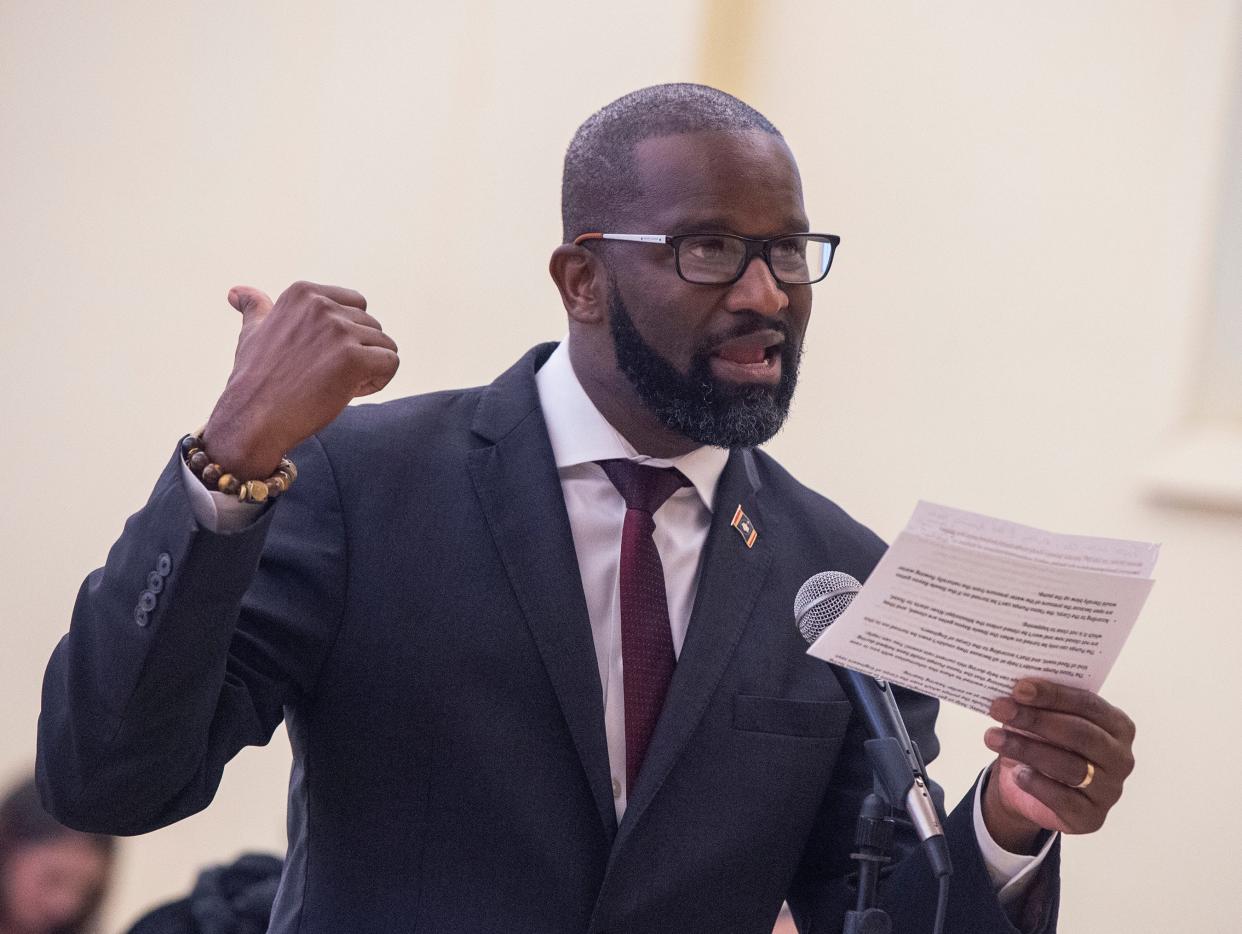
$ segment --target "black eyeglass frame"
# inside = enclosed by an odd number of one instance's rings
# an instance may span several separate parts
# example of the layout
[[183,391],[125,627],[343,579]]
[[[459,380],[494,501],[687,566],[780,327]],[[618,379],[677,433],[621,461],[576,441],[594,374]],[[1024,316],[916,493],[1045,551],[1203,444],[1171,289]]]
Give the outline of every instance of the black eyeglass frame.
[[[643,234],[627,234],[592,232],[581,235],[573,240],[575,246],[590,240],[607,240],[668,245],[674,249],[675,265],[679,278],[691,284],[726,286],[734,284],[742,277],[754,258],[761,256],[775,281],[783,285],[811,285],[824,280],[830,270],[840,242],[840,236],[820,233],[793,233],[765,239],[745,237],[733,234],[702,232],[673,235]],[[680,243],[698,237],[717,237],[743,242],[745,252],[736,274],[728,280],[716,281],[702,281],[688,278],[681,269]],[[805,282],[790,282],[782,278],[774,269],[771,259],[771,247],[774,243],[796,237],[826,243],[830,246],[827,264],[819,277]]]

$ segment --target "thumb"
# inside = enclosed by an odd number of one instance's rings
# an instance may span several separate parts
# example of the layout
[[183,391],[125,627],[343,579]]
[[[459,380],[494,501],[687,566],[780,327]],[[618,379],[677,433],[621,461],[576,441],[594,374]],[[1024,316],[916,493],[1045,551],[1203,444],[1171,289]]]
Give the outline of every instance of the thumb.
[[228,291],[228,300],[231,306],[241,313],[247,322],[251,319],[260,320],[272,309],[273,303],[270,297],[260,289],[247,286],[235,286]]

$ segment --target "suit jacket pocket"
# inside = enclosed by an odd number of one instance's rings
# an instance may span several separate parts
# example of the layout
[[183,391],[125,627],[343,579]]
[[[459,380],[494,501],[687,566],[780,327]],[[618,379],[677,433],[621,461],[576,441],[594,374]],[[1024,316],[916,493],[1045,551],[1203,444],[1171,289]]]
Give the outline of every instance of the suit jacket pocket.
[[735,698],[733,726],[737,729],[750,731],[811,738],[829,738],[842,736],[846,731],[852,709],[848,701],[816,701],[737,694]]

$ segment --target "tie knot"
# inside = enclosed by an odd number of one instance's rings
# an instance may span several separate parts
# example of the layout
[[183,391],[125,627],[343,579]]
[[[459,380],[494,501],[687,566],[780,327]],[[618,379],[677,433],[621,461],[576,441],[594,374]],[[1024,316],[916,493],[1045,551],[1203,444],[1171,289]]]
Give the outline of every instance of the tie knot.
[[689,480],[679,471],[674,468],[653,467],[623,459],[597,461],[624,500],[628,509],[636,509],[652,514],[679,488],[691,485]]

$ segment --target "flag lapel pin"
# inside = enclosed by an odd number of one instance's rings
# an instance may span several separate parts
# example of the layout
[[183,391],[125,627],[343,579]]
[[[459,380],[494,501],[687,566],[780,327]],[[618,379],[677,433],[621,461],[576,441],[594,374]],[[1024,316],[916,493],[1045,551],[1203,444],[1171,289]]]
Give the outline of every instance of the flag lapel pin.
[[745,513],[739,503],[730,525],[737,530],[747,548],[753,548],[757,538],[757,531],[749,517]]

